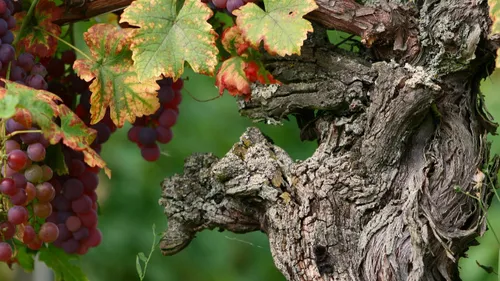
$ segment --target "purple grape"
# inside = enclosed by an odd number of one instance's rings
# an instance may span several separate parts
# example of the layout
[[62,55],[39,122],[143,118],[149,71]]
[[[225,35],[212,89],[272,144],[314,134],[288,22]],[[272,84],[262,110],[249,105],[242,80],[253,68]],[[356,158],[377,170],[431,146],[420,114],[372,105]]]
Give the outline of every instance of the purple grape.
[[47,74],[48,73],[46,68],[41,63],[37,63],[33,65],[31,69],[30,74],[34,75],[37,74],[43,77],[45,77]]
[[26,71],[25,73],[24,69],[19,66],[16,66],[11,68],[10,76],[10,80],[15,81],[20,81],[24,80],[26,76]]
[[227,0],[226,8],[231,14],[234,10],[239,8],[245,4],[243,1],[244,0]]
[[[25,79],[27,85],[32,88],[42,90],[46,90],[48,89],[48,85],[47,83],[41,75],[37,74],[32,74],[28,76],[27,75],[26,81]],[[36,67],[33,67],[32,71],[33,73],[33,69]],[[1,53],[1,49],[0,51]],[[0,58],[1,60],[1,56]]]
[[[15,58],[15,50],[12,45],[2,43],[0,46],[0,60],[2,63],[3,64],[7,64]],[[3,39],[2,37],[2,41],[3,43]]]
[[8,30],[8,26],[7,22],[3,19],[0,18],[0,36],[3,36]]
[[84,188],[83,184],[80,180],[73,178],[69,178],[63,185],[63,194],[66,199],[70,200],[74,200],[81,196],[83,194]]
[[154,145],[157,137],[156,132],[153,128],[147,127],[143,127],[139,132],[139,137],[138,139],[140,144],[147,146]]
[[14,40],[14,36],[12,32],[10,30],[6,32],[1,38],[2,43],[8,44],[12,44]]
[[18,64],[18,66],[22,67],[25,71],[30,72],[33,67],[35,64],[34,60],[34,56],[29,53],[23,53],[21,54],[20,54],[17,60]]

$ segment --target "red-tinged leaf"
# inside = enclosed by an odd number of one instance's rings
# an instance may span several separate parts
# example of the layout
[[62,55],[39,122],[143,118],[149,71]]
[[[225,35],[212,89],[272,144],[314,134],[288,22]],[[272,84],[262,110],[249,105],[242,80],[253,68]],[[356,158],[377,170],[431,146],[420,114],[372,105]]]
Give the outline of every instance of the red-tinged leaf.
[[246,52],[251,45],[248,41],[246,41],[241,32],[240,28],[237,26],[232,26],[224,31],[221,38],[221,41],[224,48],[226,50],[232,55],[236,55],[240,56]]
[[224,61],[216,76],[216,85],[219,89],[219,93],[222,95],[223,92],[226,88],[231,96],[241,95],[245,96],[251,93],[250,85],[250,81],[246,78],[245,72],[246,62],[240,57],[233,57],[225,61]]
[[18,108],[14,116],[12,116],[12,119],[21,124],[25,127],[28,128],[32,127],[32,122],[33,122],[31,114],[27,109]]
[[196,73],[213,75],[218,61],[217,57],[218,51],[215,43],[216,33],[207,21],[213,14],[210,8],[199,0],[185,0],[182,7],[178,9],[177,4],[183,1],[171,0],[135,0],[130,6],[126,8],[121,16],[120,23],[126,22],[134,26],[140,27],[134,35],[132,42],[133,58],[139,81],[156,78],[163,74],[175,80],[181,76],[184,71],[184,65],[186,61]]
[[241,29],[246,39],[253,44],[254,47],[259,47],[260,43],[264,41],[264,46],[267,52],[273,55],[277,54],[281,56],[296,54],[300,54],[301,47],[304,41],[307,37],[307,33],[313,31],[311,23],[301,17],[318,8],[314,0],[264,0],[265,12],[255,3],[248,3],[239,9],[232,12],[237,16],[236,23]]
[[[66,106],[58,103],[62,101],[59,97],[49,92],[41,90],[37,90],[8,80],[0,79],[6,84],[6,88],[0,88],[0,103],[10,96],[15,96],[18,102],[14,105],[17,110],[29,110],[33,122],[37,124],[40,128],[43,134],[52,145],[61,142],[75,151],[80,151],[84,153],[86,163],[90,166],[97,166],[104,169],[107,175],[110,176],[110,172],[105,163],[95,151],[90,146],[96,136],[96,131],[86,126],[83,121]],[[57,124],[55,118],[58,118],[60,125]]]
[[57,7],[55,3],[49,0],[40,0],[34,12],[34,19],[28,22],[28,26],[23,34],[19,34],[19,30],[26,16],[26,12],[15,13],[17,24],[14,35],[21,37],[17,47],[33,54],[35,54],[41,57],[49,57],[55,54],[57,46],[57,39],[47,33],[48,32],[58,36],[61,34],[61,30],[60,26],[52,23],[54,21],[62,17],[64,10],[62,7]]
[[135,29],[123,29],[107,24],[95,24],[84,34],[84,38],[91,52],[92,60],[82,59],[75,61],[73,67],[79,76],[86,81],[93,81],[89,87],[92,92],[91,99],[91,123],[94,124],[100,121],[105,115],[107,109],[109,106],[111,119],[118,127],[122,127],[126,121],[133,123],[137,117],[153,114],[160,107],[157,95],[158,85],[155,78],[139,81],[132,59],[132,53],[129,48],[131,43],[131,36],[135,33]]

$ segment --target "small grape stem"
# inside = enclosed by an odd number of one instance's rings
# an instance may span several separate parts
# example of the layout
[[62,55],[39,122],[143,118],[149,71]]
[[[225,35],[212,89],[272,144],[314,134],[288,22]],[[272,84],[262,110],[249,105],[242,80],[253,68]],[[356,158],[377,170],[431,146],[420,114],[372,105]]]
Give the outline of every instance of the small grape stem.
[[42,130],[24,130],[20,131],[16,131],[11,133],[6,136],[7,138],[7,139],[19,134],[28,133],[42,133]]
[[33,16],[34,15],[35,9],[39,1],[40,0],[36,0],[32,1],[31,5],[27,13],[26,18],[25,16],[18,35],[12,44],[14,46],[16,46],[18,42],[19,42],[21,38],[24,38],[28,25],[29,21],[30,23]]
[[87,59],[93,61],[93,59],[88,55],[80,49],[69,42],[54,34],[44,29],[39,27],[35,27],[35,29],[39,30],[53,37],[59,41],[67,45],[83,56]]
[[190,91],[185,88],[182,90],[184,91],[194,100],[198,102],[207,102],[215,100],[221,97],[222,97],[222,95],[218,95],[214,97],[206,99],[207,100],[202,100],[197,98],[191,93],[190,92]]

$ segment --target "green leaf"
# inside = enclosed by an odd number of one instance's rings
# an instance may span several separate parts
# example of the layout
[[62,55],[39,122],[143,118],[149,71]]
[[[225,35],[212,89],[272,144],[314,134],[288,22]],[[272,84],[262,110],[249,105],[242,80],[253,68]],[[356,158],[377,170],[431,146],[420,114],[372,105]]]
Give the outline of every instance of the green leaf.
[[17,96],[9,95],[0,100],[0,118],[2,118],[6,119],[11,117],[15,114],[16,110],[16,107],[19,102],[19,97]]
[[[490,16],[493,22],[492,25],[491,30],[491,34],[496,34],[500,33],[500,1],[498,0],[488,0],[488,2],[490,9]],[[500,49],[497,50],[496,67],[500,69]]]
[[24,245],[20,243],[16,243],[16,247],[17,251],[16,258],[20,266],[27,272],[32,272],[34,269],[34,256],[37,252],[31,251],[29,252],[28,248]]
[[306,14],[318,8],[314,0],[264,0],[266,11],[263,11],[260,7],[253,3],[248,3],[238,10],[233,11],[233,14],[237,16],[236,23],[242,31],[247,40],[251,42],[257,48],[263,40],[267,52],[273,55],[278,55],[282,56],[296,54],[300,55],[302,43],[307,37],[307,33],[314,31],[310,22],[302,18]]
[[127,7],[121,16],[120,22],[127,22],[132,25],[140,27],[134,35],[132,41],[133,59],[136,67],[139,81],[143,81],[163,74],[175,80],[181,76],[184,71],[184,63],[187,61],[195,72],[212,75],[218,62],[217,58],[218,50],[215,43],[216,35],[207,21],[213,13],[207,5],[198,0],[186,0],[181,8],[177,13],[176,0],[137,0]]
[[83,35],[92,55],[93,59],[80,59],[74,62],[73,67],[79,76],[86,81],[92,82],[89,88],[92,92],[90,113],[92,125],[99,122],[104,116],[108,107],[110,108],[110,117],[118,127],[122,127],[126,121],[133,123],[137,117],[153,114],[160,107],[156,92],[159,88],[155,78],[147,80],[138,81],[136,72],[133,66],[132,53],[129,48],[130,43],[130,37],[134,30],[130,29],[121,29],[109,24],[95,24]]
[[54,272],[56,281],[88,281],[81,268],[73,263],[74,260],[78,260],[78,257],[74,255],[69,255],[65,253],[62,249],[57,248],[53,245],[49,245],[49,247],[42,247],[39,252],[39,260],[45,262],[47,266],[51,268]]
[[147,259],[144,253],[142,252],[141,251],[138,255],[139,259],[144,262],[147,262]]
[[143,273],[142,268],[139,261],[139,256],[136,256],[136,269],[139,276],[142,281],[143,275]]

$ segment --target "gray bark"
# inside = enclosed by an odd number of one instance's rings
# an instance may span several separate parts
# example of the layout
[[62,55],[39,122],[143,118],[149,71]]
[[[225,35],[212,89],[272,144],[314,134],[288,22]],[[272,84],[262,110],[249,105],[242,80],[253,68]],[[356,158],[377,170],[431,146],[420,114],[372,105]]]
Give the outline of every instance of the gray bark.
[[[250,101],[239,100],[241,114],[260,121],[278,122],[289,115],[296,115],[304,139],[318,139],[318,148],[310,158],[296,162],[255,128],[249,128],[227,154],[220,159],[211,154],[196,154],[185,160],[184,174],[165,179],[160,204],[164,206],[169,225],[161,242],[162,252],[167,255],[174,254],[186,247],[199,230],[219,228],[235,232],[264,231],[268,236],[275,264],[288,280],[384,280],[458,280],[457,261],[476,236],[485,230],[484,211],[490,200],[498,169],[497,157],[490,161],[486,133],[496,130],[496,125],[490,121],[479,96],[479,82],[491,69],[496,43],[488,38],[490,24],[487,1],[443,0],[427,0],[409,4],[417,16],[420,50],[418,57],[394,56],[405,46],[393,41],[374,57],[346,52],[326,43],[323,29],[316,25],[314,34],[305,42],[301,57],[267,58],[266,65],[283,85],[254,85]],[[393,9],[397,2],[378,1],[374,4],[377,9]],[[380,54],[390,54],[390,58],[401,58],[397,62],[380,60]]]

